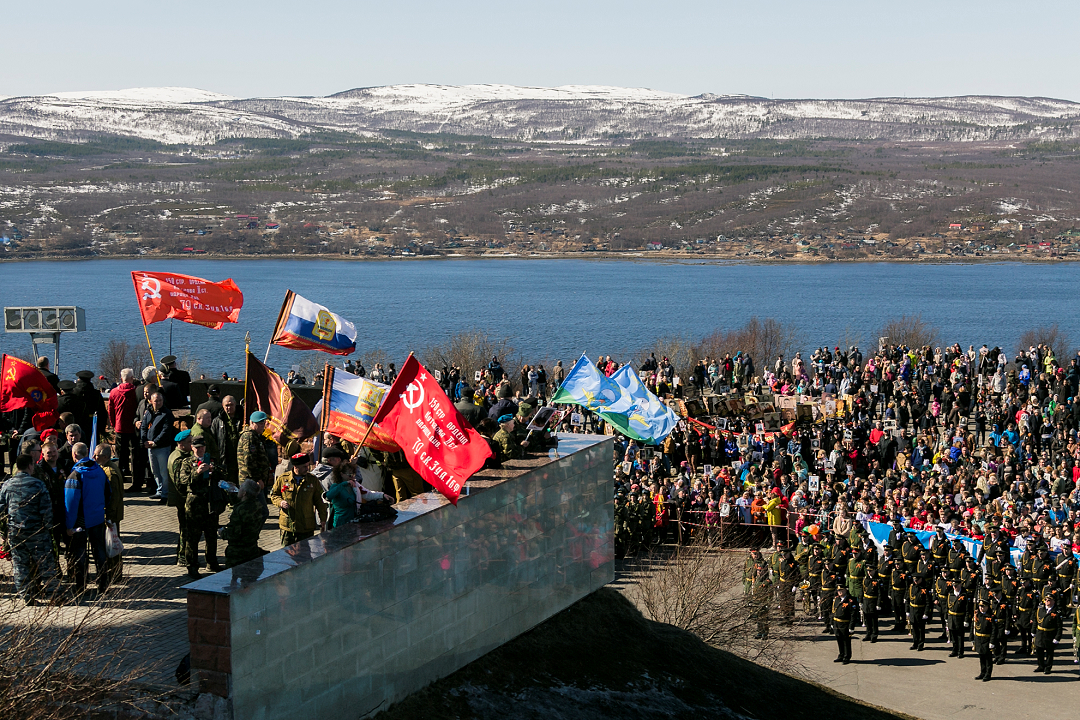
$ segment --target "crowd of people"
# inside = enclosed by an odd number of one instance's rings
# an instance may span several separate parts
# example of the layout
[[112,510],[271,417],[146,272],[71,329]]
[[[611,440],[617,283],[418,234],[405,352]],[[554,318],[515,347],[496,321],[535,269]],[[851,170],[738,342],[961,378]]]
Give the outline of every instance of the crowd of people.
[[[778,358],[757,376],[747,354],[700,360],[687,374],[684,398],[717,394],[835,399],[833,415],[790,422],[769,433],[745,415],[686,417],[660,446],[644,447],[632,440],[620,440],[615,477],[616,554],[632,553],[670,536],[681,542],[712,535],[777,548],[768,558],[754,548],[743,574],[748,601],[760,620],[759,633],[768,633],[769,608],[778,608],[781,622],[793,620],[797,596],[839,643],[838,663],[851,661],[850,639],[857,625],[866,627],[866,641],[876,642],[880,617],[891,619],[892,632],[911,634],[913,651],[923,650],[927,622],[939,622],[955,656],[962,657],[969,641],[983,662],[979,679],[991,679],[992,665],[1005,662],[1010,642],[1020,656],[1035,652],[1037,670],[1049,673],[1066,626],[1078,634],[1080,513],[1080,356],[1059,360],[1048,346],[1031,347],[1010,360],[1001,348],[884,346],[867,358],[856,348],[819,348],[810,357]],[[663,390],[663,372],[642,368],[647,381]],[[892,526],[887,539],[870,535],[873,522]],[[610,374],[610,362],[597,365]]]

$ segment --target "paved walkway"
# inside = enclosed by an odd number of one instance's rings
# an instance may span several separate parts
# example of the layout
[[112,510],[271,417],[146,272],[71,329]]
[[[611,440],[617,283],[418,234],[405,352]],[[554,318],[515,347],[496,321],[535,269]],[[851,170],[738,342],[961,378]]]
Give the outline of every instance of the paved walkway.
[[[188,650],[186,595],[181,588],[190,581],[185,567],[176,564],[178,536],[176,510],[149,499],[145,494],[128,495],[125,500],[125,518],[120,527],[124,548],[124,580],[111,588],[101,601],[89,600],[79,605],[67,606],[48,616],[53,625],[70,626],[79,613],[97,607],[100,619],[115,628],[119,638],[124,637],[127,647],[137,649],[138,660],[146,668],[145,679],[150,682],[161,682],[175,687],[174,670]],[[14,600],[10,561],[0,561],[0,622],[27,621],[37,609],[23,609],[21,601]],[[270,516],[263,530],[260,543],[264,549],[273,550],[280,547],[277,525],[277,507],[270,506]],[[218,561],[224,565],[225,541],[218,540]],[[228,521],[227,511],[221,518],[222,525]]]

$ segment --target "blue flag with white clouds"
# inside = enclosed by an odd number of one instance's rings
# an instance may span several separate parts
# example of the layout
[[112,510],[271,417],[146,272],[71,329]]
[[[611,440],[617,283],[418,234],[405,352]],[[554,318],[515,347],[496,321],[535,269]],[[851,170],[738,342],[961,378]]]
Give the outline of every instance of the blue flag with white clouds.
[[671,432],[678,420],[677,416],[643,385],[633,368],[628,365],[624,366],[610,378],[605,376],[584,354],[569,372],[550,402],[577,404],[596,412],[624,435],[646,443],[654,443],[663,439]]

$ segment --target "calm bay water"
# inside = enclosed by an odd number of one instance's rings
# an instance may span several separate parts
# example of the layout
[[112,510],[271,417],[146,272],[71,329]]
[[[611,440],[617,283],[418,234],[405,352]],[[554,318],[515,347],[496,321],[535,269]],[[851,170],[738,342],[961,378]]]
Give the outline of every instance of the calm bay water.
[[[798,324],[809,346],[842,344],[846,336],[866,348],[876,345],[876,330],[894,316],[917,313],[939,326],[947,343],[1000,345],[1011,352],[1022,331],[1056,321],[1074,343],[1080,343],[1080,317],[1074,300],[1080,277],[1080,264],[1041,265],[1031,264],[918,265],[908,264],[752,265],[693,262],[666,263],[619,260],[481,260],[368,262],[280,260],[239,261],[186,259],[11,263],[0,265],[0,299],[3,305],[77,305],[86,309],[87,332],[67,335],[62,341],[61,376],[71,377],[76,369],[96,369],[102,346],[112,337],[144,343],[130,271],[174,271],[218,281],[231,276],[246,296],[239,323],[216,331],[177,322],[173,327],[172,350],[177,356],[190,352],[208,375],[242,374],[244,332],[251,333],[253,352],[262,357],[286,288],[353,320],[359,329],[358,354],[380,347],[400,362],[408,352],[441,342],[457,331],[477,327],[510,339],[527,358],[573,360],[582,352],[623,356],[661,335],[684,334],[698,339],[715,329],[738,327],[755,315]],[[157,357],[169,350],[168,322],[148,328]],[[299,353],[274,346],[269,363],[281,369],[297,361]],[[0,351],[30,349],[26,335],[0,334]]]

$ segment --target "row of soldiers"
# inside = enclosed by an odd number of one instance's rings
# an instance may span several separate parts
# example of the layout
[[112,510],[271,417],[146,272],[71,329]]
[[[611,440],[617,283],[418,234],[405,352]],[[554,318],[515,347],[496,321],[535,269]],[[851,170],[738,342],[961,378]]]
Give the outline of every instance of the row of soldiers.
[[628,554],[633,554],[644,548],[649,547],[653,542],[656,520],[655,506],[648,494],[634,491],[628,494],[621,491],[615,495],[614,508],[614,539],[616,555],[621,558]]
[[993,665],[1005,663],[1009,639],[1019,637],[1018,655],[1036,654],[1038,671],[1049,673],[1066,621],[1073,619],[1075,637],[1080,624],[1077,590],[1080,585],[1080,564],[1069,548],[1053,559],[1047,546],[1036,537],[1029,538],[1018,568],[1011,563],[1009,543],[995,530],[988,533],[978,556],[985,561],[985,571],[960,540],[949,540],[941,528],[926,548],[917,537],[896,523],[880,555],[860,524],[856,524],[848,537],[814,539],[805,532],[793,552],[780,544],[767,562],[758,551],[752,551],[744,571],[744,590],[754,598],[756,609],[767,593],[772,598],[772,578],[779,578],[776,594],[782,617],[787,621],[794,615],[793,579],[803,588],[807,606],[824,621],[826,632],[836,634],[839,650],[836,662],[850,662],[852,631],[861,624],[866,627],[865,641],[877,642],[880,614],[892,614],[894,631],[912,635],[911,650],[924,650],[927,622],[936,616],[943,626],[939,640],[951,642],[951,657],[964,657],[966,635],[979,654],[983,667],[978,679],[990,680]]

